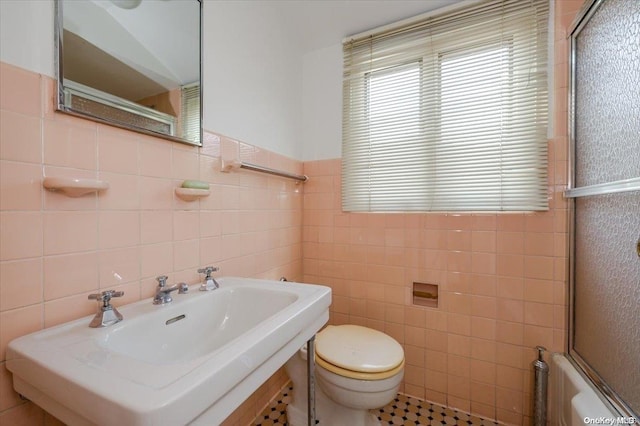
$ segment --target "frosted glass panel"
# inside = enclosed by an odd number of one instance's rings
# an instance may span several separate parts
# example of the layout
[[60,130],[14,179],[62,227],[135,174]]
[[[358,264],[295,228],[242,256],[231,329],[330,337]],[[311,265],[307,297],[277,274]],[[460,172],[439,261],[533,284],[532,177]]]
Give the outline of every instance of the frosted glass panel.
[[[572,345],[569,352],[585,363],[585,370],[596,373],[622,402],[616,406],[627,414],[628,409],[640,414],[640,260],[636,248],[640,233],[640,190],[624,193],[578,197],[574,202],[572,295],[573,299]],[[593,0],[584,20],[571,34],[574,63],[572,69],[573,144],[574,150],[573,168],[575,188],[640,177],[640,0]]]
[[636,243],[640,235],[640,192],[580,198],[576,200],[575,257],[575,323],[574,348],[607,383],[620,396],[636,411],[640,413],[640,260],[636,252]]
[[580,142],[576,146],[575,186],[584,186],[608,182],[640,176],[640,89],[640,0],[605,0],[576,38],[575,99],[575,139]]

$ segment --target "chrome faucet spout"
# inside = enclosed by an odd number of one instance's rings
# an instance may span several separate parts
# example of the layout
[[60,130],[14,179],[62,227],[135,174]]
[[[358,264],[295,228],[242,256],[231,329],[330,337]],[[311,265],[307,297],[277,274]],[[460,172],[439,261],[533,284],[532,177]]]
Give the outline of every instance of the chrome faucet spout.
[[153,304],[160,305],[168,304],[173,301],[171,294],[174,291],[178,290],[180,294],[188,293],[188,288],[187,284],[183,283],[177,284],[170,287],[166,287],[167,276],[160,276],[155,279],[158,281],[158,286],[156,289],[156,293],[153,300]]

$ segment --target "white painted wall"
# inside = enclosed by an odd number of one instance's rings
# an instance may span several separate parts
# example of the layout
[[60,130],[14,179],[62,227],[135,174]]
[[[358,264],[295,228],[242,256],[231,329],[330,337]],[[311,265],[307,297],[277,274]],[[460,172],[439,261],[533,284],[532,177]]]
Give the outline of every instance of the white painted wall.
[[[282,31],[283,25],[275,10],[262,2],[242,2],[206,0],[203,7],[204,35],[203,83],[204,97],[204,128],[296,159],[302,159],[301,127],[302,117],[302,59],[292,39]],[[55,78],[54,61],[53,0],[0,0],[0,61]]]
[[341,43],[311,52],[303,56],[303,88],[302,92],[303,106],[303,125],[302,138],[303,142],[302,161],[308,161],[337,158],[341,157],[342,119],[342,72],[343,56]]
[[294,39],[286,33],[278,11],[265,2],[207,1],[204,8],[204,128],[298,159],[302,157],[301,127],[302,115],[302,61]]
[[53,23],[54,8],[53,1],[0,0],[0,61],[7,63],[35,72],[53,77],[55,76],[54,65],[54,36]]

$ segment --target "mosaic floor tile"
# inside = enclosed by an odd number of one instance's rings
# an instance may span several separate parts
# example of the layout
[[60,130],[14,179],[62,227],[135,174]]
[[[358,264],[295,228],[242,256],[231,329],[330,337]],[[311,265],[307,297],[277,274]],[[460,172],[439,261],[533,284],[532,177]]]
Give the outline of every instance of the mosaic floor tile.
[[[384,426],[388,425],[411,426],[453,425],[476,426],[494,426],[498,423],[470,415],[404,395],[398,394],[394,401],[379,410],[372,410]],[[254,426],[287,426],[286,407],[291,398],[292,388],[288,387],[255,419]],[[347,425],[325,425],[329,426],[349,426]]]

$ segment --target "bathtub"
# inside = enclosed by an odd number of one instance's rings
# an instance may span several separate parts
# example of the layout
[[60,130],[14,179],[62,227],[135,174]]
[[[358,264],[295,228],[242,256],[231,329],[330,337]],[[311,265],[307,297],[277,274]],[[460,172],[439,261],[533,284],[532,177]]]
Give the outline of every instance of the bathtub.
[[551,425],[570,426],[581,426],[586,424],[601,425],[611,425],[640,424],[637,418],[623,417],[605,404],[600,398],[597,392],[592,386],[563,354],[556,353],[551,356],[550,364],[550,398],[549,415]]

